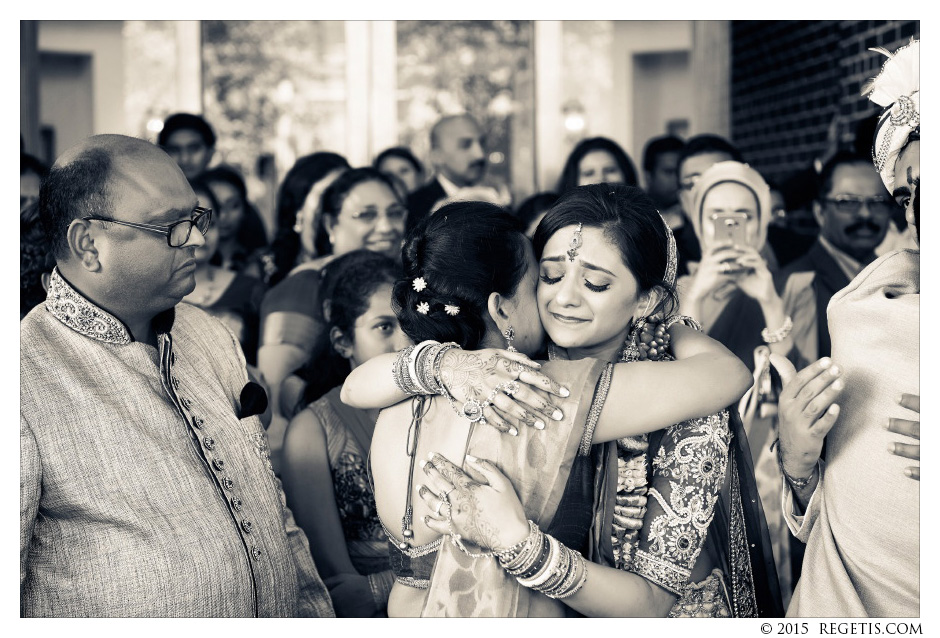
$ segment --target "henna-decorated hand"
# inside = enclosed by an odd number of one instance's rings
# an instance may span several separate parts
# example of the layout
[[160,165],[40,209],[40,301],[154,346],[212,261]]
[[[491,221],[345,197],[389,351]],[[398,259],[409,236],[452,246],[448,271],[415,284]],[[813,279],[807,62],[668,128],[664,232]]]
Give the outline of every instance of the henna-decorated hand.
[[484,405],[483,416],[486,422],[502,432],[517,434],[519,428],[525,425],[543,429],[550,420],[560,420],[564,417],[561,411],[552,401],[552,396],[569,397],[569,391],[538,371],[541,366],[522,354],[496,349],[471,351],[453,349],[445,352],[441,360],[440,378],[445,388],[456,401],[455,406],[460,410],[470,399]]
[[[888,429],[889,431],[904,435],[919,441],[919,395],[908,394],[904,393],[898,400],[899,405],[918,414],[918,420],[912,420],[893,418],[889,418]],[[889,451],[893,454],[920,462],[920,443],[893,443]],[[906,476],[919,481],[919,465],[906,467],[904,471]]]
[[[518,543],[527,537],[529,528],[525,513],[511,483],[492,463],[469,456],[465,457],[468,470],[474,473],[476,480],[441,455],[431,453],[429,461],[422,464],[427,484],[418,486],[418,494],[427,504],[431,511],[441,511],[437,516],[426,516],[423,520],[430,529],[443,535],[454,534],[485,549],[496,550],[504,549]],[[440,507],[442,493],[447,495],[444,504]]]

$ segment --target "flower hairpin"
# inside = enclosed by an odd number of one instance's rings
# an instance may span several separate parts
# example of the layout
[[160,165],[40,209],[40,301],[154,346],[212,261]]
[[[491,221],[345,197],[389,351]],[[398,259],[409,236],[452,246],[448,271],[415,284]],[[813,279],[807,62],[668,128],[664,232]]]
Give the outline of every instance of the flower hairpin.
[[430,309],[429,302],[419,302],[416,307],[417,312],[423,315],[427,315]]
[[451,316],[456,316],[459,314],[460,310],[459,306],[455,305],[447,304],[443,307],[446,313]]
[[418,277],[413,280],[412,285],[413,289],[417,292],[421,292],[427,288],[427,283],[423,277]]

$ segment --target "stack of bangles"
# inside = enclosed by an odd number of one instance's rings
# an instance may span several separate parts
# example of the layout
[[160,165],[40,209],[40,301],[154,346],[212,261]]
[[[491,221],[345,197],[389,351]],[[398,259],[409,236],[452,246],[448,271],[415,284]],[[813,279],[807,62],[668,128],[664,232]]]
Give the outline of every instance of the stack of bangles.
[[459,344],[452,342],[445,343],[429,340],[401,350],[393,366],[393,376],[397,387],[405,393],[411,396],[422,395],[449,395],[441,382],[440,375],[441,361],[444,353],[451,349],[459,348]]
[[567,547],[548,534],[543,533],[533,521],[529,520],[530,533],[525,540],[513,546],[494,553],[503,569],[521,584],[554,599],[567,598],[580,590],[586,581],[587,575],[586,563],[581,554]]
[[462,409],[457,407],[455,400],[441,381],[441,369],[443,356],[448,350],[460,348],[459,344],[453,342],[441,343],[432,340],[428,340],[400,351],[393,365],[393,377],[396,385],[401,391],[410,396],[425,395],[441,395],[447,397],[456,414],[473,422],[486,423],[482,410],[492,404],[498,392],[502,392],[510,396],[519,389],[519,384],[515,381],[499,384],[493,389],[488,397],[482,401],[470,397],[465,403]]

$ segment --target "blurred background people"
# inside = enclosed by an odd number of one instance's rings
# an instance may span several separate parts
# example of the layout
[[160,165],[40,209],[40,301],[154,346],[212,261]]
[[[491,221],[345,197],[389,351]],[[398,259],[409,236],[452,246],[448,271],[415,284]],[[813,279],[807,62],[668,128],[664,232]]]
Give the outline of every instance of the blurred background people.
[[231,167],[221,165],[200,174],[200,180],[212,190],[218,206],[213,215],[213,226],[217,227],[219,232],[219,241],[215,252],[211,257],[212,263],[225,269],[245,273],[259,279],[264,276],[264,263],[262,259],[262,253],[267,246],[267,239],[257,211],[248,199],[246,186],[240,173]]
[[399,261],[408,212],[390,178],[370,166],[344,171],[322,194],[320,205],[324,233],[319,257],[305,262],[293,270],[290,275],[268,291],[261,304],[261,341],[258,353],[258,365],[265,381],[270,387],[274,415],[269,433],[273,449],[280,449],[285,417],[291,413],[294,405],[285,405],[280,398],[280,387],[283,381],[307,362],[324,328],[322,324],[319,293],[321,282],[321,270],[335,258],[355,250],[366,249]]
[[677,136],[667,135],[653,138],[646,143],[643,153],[643,168],[647,192],[666,221],[674,231],[685,223],[678,199],[678,166],[679,154],[685,143]]
[[781,292],[786,314],[793,319],[792,339],[795,351],[791,353],[791,358],[799,369],[818,359],[832,354],[826,310],[833,295],[842,289],[876,258],[875,250],[882,242],[896,210],[902,210],[889,195],[869,158],[844,150],[831,158],[820,172],[818,193],[813,209],[820,228],[819,237],[806,254],[789,265],[779,276],[778,288]]
[[37,158],[31,155],[25,153],[21,153],[21,157],[20,168],[21,172],[20,179],[20,209],[21,213],[27,208],[38,203],[41,181],[48,171],[48,167]]
[[564,165],[557,190],[560,195],[574,186],[606,182],[621,183],[633,186],[638,184],[637,174],[633,164],[626,152],[613,140],[603,137],[594,137],[580,141],[570,153]]
[[468,114],[447,116],[439,119],[430,130],[430,157],[435,173],[430,181],[410,194],[407,202],[410,215],[407,229],[411,229],[432,210],[436,204],[448,197],[456,194],[461,188],[475,186],[483,179],[486,167],[486,153],[484,133],[474,118]]
[[[194,275],[196,288],[182,300],[199,307],[222,321],[238,338],[249,365],[256,366],[258,342],[260,305],[265,292],[263,281],[245,272],[228,269],[212,263],[212,257],[217,254],[221,231],[220,226],[214,220],[205,234],[205,243],[195,249],[196,270]],[[213,209],[213,217],[218,207],[218,203],[209,185],[199,177],[189,181],[201,207]]]
[[318,257],[318,236],[323,233],[320,215],[320,203],[322,194],[338,176],[350,168],[348,161],[341,155],[331,152],[317,152],[299,158],[285,176],[278,190],[276,208],[277,232],[271,246],[276,268],[268,280],[269,285],[276,285],[295,268],[313,260]]
[[540,221],[551,207],[558,201],[559,195],[553,192],[542,192],[531,196],[523,201],[516,210],[516,216],[519,220],[524,230],[524,234],[531,240]]
[[39,204],[35,201],[20,212],[20,319],[26,316],[33,307],[45,301],[48,278],[55,266],[55,262],[52,252],[52,246],[41,226],[39,216]]
[[373,167],[386,174],[401,180],[405,190],[404,197],[410,195],[423,185],[425,181],[424,167],[409,149],[405,147],[391,147],[378,154],[373,162]]
[[401,330],[392,307],[392,285],[401,274],[401,268],[391,257],[367,250],[356,250],[338,257],[325,268],[321,292],[323,329],[303,374],[308,381],[298,402],[295,414],[287,427],[283,450],[282,479],[289,506],[310,541],[311,551],[340,617],[370,617],[384,614],[394,579],[389,565],[387,540],[378,517],[367,464],[378,410],[352,409],[340,400],[341,386],[350,370],[379,354],[396,352],[411,343]]
[[725,161],[743,162],[743,156],[732,144],[720,136],[709,134],[701,134],[688,139],[680,152],[677,163],[679,183],[679,201],[687,222],[674,231],[679,256],[678,273],[681,276],[690,272],[690,262],[699,262],[703,256],[696,228],[696,224],[691,221],[697,213],[694,209],[694,190],[696,183],[703,173],[714,164]]
[[187,179],[192,179],[207,169],[215,153],[216,136],[212,128],[206,120],[200,116],[187,113],[175,113],[166,118],[158,135],[157,142],[180,167]]

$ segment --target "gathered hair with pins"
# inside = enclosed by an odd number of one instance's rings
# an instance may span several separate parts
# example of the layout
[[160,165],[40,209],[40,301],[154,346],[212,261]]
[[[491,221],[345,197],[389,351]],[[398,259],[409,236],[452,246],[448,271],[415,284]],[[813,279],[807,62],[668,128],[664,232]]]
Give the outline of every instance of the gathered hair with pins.
[[[393,305],[403,331],[416,343],[430,339],[442,342],[455,342],[465,349],[478,348],[487,330],[486,316],[489,297],[493,292],[512,297],[527,270],[526,239],[516,218],[499,206],[479,201],[448,204],[422,221],[409,233],[402,251],[404,278],[396,282],[393,291]],[[415,280],[421,278],[425,285],[415,285]]]

